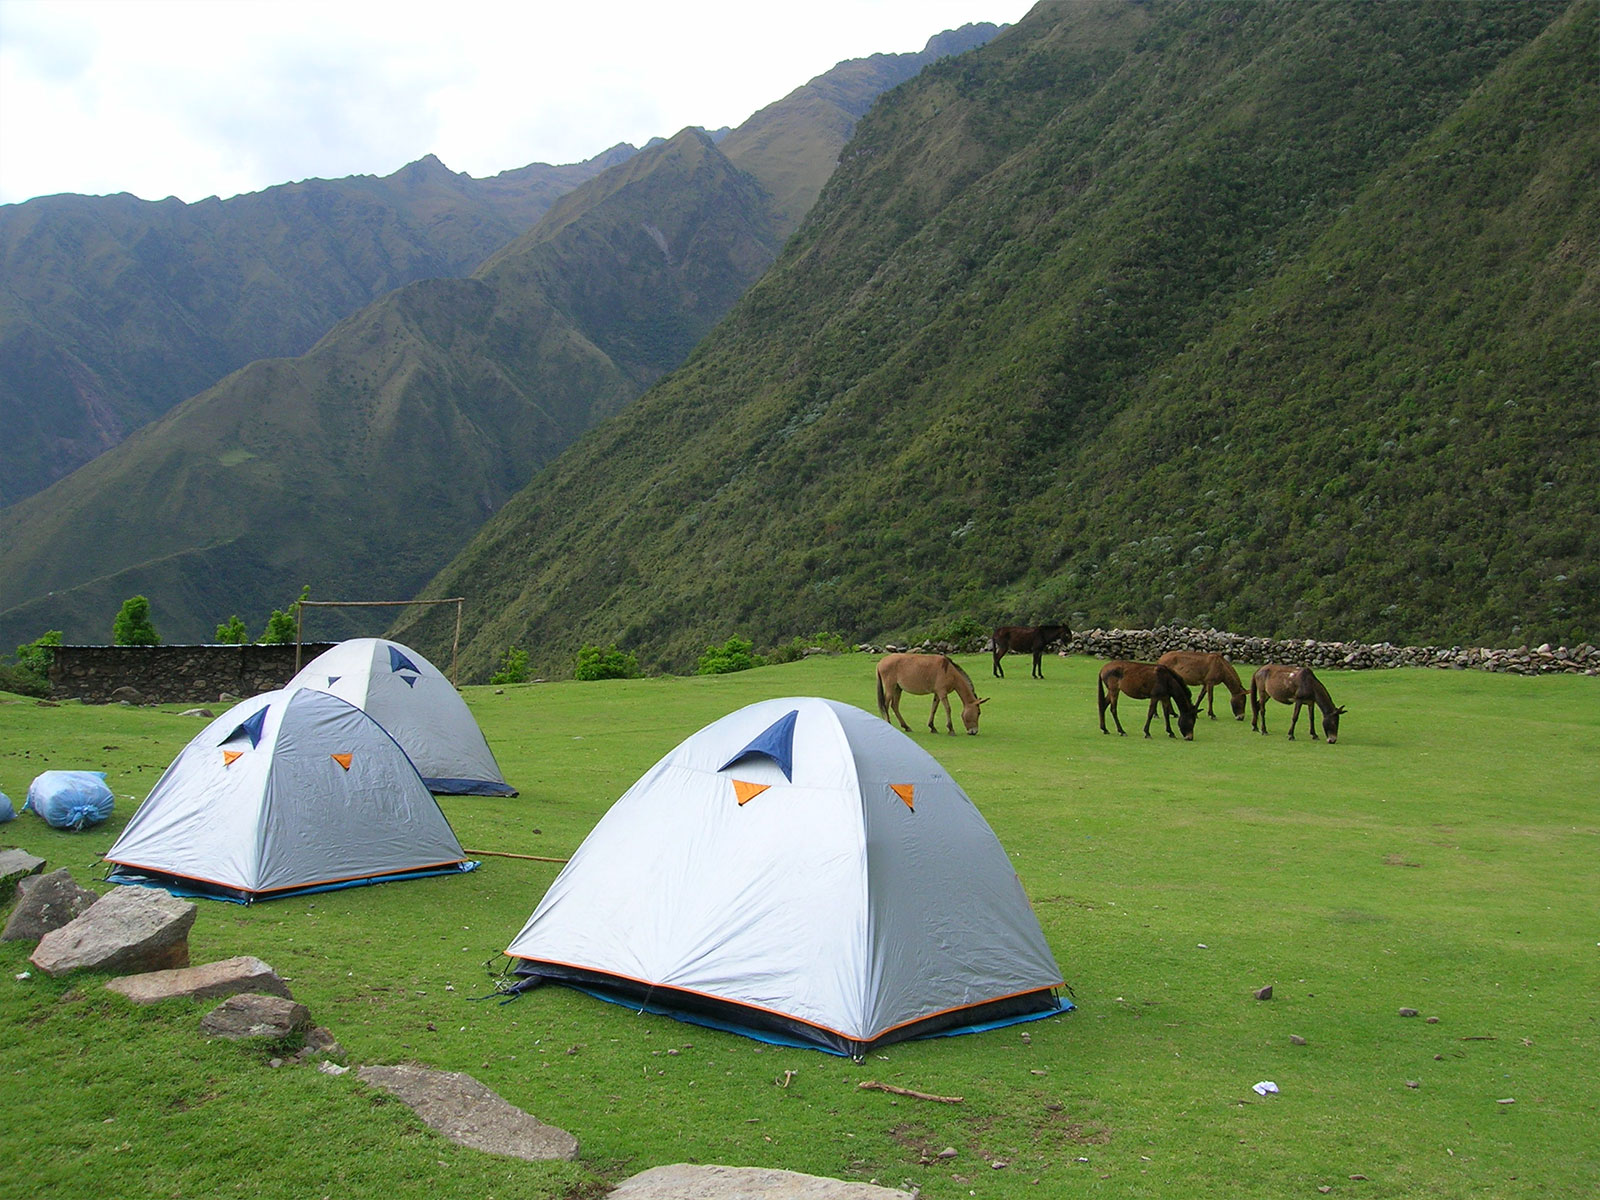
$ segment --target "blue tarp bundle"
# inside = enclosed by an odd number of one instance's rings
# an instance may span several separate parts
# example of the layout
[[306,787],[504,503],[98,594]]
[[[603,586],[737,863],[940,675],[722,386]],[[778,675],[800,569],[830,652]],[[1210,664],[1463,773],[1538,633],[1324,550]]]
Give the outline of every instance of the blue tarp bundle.
[[49,770],[38,775],[30,785],[23,811],[33,811],[54,828],[80,830],[105,821],[111,814],[114,802],[113,794],[105,782],[105,772],[82,770]]

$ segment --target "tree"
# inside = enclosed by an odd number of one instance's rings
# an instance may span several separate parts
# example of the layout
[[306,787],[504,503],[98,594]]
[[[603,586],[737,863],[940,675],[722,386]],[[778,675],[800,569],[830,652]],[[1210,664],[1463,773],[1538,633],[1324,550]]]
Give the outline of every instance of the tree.
[[288,611],[274,609],[268,618],[265,630],[260,640],[261,644],[285,644],[296,640],[297,626],[295,611],[298,604],[308,598],[310,591],[309,585],[304,585],[300,596],[288,606]]
[[153,624],[148,598],[137,594],[124,601],[113,623],[113,639],[115,645],[160,645],[161,639]]
[[231,616],[227,622],[216,627],[215,640],[218,644],[231,644],[240,645],[245,644],[248,638],[247,630],[242,620],[236,614]]
[[58,630],[51,630],[46,632],[32,642],[19,645],[16,652],[16,666],[47,680],[54,658],[54,648],[62,645],[63,633]]

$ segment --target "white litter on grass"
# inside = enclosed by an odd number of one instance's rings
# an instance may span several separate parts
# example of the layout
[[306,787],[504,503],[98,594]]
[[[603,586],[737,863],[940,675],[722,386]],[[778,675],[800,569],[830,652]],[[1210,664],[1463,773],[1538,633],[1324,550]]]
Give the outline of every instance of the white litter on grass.
[[1264,1096],[1271,1094],[1278,1094],[1280,1089],[1276,1083],[1271,1081],[1261,1081],[1254,1085],[1252,1090],[1257,1093]]

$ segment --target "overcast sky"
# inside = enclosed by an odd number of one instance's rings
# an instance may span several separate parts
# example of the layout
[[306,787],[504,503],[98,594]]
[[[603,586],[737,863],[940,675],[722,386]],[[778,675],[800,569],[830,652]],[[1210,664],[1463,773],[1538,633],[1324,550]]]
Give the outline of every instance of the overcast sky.
[[535,162],[579,162],[624,141],[638,145],[690,125],[731,126],[841,61],[878,52],[917,52],[937,32],[972,22],[1016,23],[1034,0],[814,0],[798,3],[619,1],[587,4],[539,0],[0,0],[0,204],[56,193],[132,193],[144,199],[226,197],[304,178],[389,173],[431,152],[452,169],[482,177]]

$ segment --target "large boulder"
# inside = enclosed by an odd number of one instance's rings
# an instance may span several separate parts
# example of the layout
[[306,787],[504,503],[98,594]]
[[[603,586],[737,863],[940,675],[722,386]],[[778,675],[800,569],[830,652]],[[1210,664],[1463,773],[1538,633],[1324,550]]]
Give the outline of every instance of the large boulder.
[[53,977],[78,969],[115,970],[155,970],[186,966],[189,960],[188,935],[196,916],[196,905],[157,890],[130,886],[115,888],[66,925],[45,934],[31,957],[33,964]]
[[775,1169],[705,1165],[674,1164],[652,1168],[627,1180],[607,1194],[606,1200],[913,1200],[913,1193],[872,1184],[846,1181]]
[[310,1012],[306,1006],[282,996],[254,994],[236,994],[201,1019],[200,1031],[208,1036],[234,1040],[283,1040],[312,1026]]
[[574,1135],[543,1122],[512,1105],[470,1075],[415,1066],[367,1066],[359,1069],[358,1079],[393,1093],[410,1107],[423,1122],[456,1143],[490,1153],[534,1161],[577,1159],[580,1148]]
[[108,982],[106,986],[140,1004],[149,1004],[172,998],[210,998],[231,996],[242,993],[268,994],[292,1000],[290,988],[265,962],[252,956],[239,956],[218,962],[119,977]]
[[49,874],[25,876],[17,882],[17,902],[0,935],[0,940],[16,940],[37,941],[49,933],[63,927],[80,916],[100,898],[98,893],[78,885],[65,867]]

